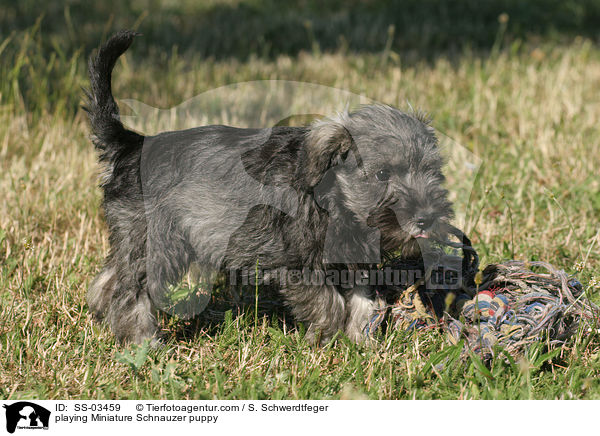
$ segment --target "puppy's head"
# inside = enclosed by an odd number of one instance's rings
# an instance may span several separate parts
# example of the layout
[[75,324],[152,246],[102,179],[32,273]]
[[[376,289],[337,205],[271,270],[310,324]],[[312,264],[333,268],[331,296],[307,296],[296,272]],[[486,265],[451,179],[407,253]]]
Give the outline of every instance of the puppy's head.
[[363,107],[358,111],[314,124],[308,134],[304,162],[305,184],[314,189],[319,204],[329,211],[331,219],[338,220],[359,229],[361,224],[380,230],[381,248],[388,253],[401,250],[403,257],[419,256],[421,242],[430,238],[444,238],[446,223],[453,217],[452,206],[447,197],[442,170],[443,160],[438,150],[437,138],[426,120],[416,115],[407,114],[387,106],[376,105]]

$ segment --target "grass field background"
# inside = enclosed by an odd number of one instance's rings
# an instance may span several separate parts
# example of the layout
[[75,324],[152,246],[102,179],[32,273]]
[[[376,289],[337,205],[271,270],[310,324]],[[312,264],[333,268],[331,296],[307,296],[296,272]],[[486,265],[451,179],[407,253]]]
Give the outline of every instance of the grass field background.
[[[194,2],[139,1],[123,6],[111,1],[89,7],[77,1],[40,6],[42,2],[25,1],[16,3],[0,1],[0,373],[0,398],[313,398],[361,398],[384,399],[428,398],[541,399],[600,398],[600,336],[583,330],[551,360],[540,346],[516,362],[498,357],[487,370],[474,357],[463,362],[438,332],[391,334],[374,346],[355,346],[344,339],[323,348],[311,348],[302,340],[302,330],[268,315],[255,319],[252,308],[240,316],[228,316],[224,322],[186,335],[185,322],[172,320],[165,326],[169,340],[165,348],[120,347],[106,328],[93,322],[85,304],[86,289],[108,251],[107,232],[102,216],[97,164],[81,102],[81,87],[87,87],[86,58],[105,36],[120,28],[138,28],[144,35],[117,65],[113,80],[116,98],[132,98],[165,109],[215,87],[248,80],[277,79],[311,82],[344,89],[404,109],[418,107],[434,115],[434,126],[481,158],[483,163],[471,193],[467,227],[484,264],[509,258],[546,260],[581,278],[589,297],[598,302],[600,187],[600,51],[597,45],[600,1],[456,2],[442,7],[438,2],[335,1],[321,8],[317,2],[210,1],[196,7]],[[450,191],[461,174],[448,174]]]

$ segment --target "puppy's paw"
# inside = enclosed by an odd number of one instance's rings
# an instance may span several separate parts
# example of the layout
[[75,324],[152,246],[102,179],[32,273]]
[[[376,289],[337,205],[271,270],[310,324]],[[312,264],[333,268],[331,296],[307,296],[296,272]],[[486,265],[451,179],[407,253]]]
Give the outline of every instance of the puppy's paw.
[[369,337],[365,334],[364,333],[362,329],[356,328],[352,327],[354,328],[347,329],[349,328],[346,329],[345,334],[351,341],[357,344],[362,344],[368,341]]
[[337,337],[336,333],[326,333],[321,329],[320,329],[312,324],[308,329],[304,337],[305,340],[312,346],[325,346],[331,342]]

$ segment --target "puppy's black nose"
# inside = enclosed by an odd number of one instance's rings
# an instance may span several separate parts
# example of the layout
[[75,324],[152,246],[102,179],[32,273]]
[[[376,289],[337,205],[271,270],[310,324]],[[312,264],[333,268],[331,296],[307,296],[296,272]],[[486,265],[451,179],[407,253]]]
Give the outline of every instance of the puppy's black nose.
[[416,224],[421,230],[425,230],[432,226],[433,221],[433,218],[429,216],[421,215],[420,215],[416,217]]

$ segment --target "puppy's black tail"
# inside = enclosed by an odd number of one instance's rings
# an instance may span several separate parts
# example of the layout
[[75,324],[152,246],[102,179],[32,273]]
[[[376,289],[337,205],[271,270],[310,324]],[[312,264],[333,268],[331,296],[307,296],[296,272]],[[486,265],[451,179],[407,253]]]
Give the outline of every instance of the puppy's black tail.
[[112,71],[117,60],[129,47],[138,33],[124,29],[112,36],[89,60],[89,73],[91,85],[91,91],[85,91],[87,98],[87,103],[84,109],[88,113],[93,134],[93,141],[97,149],[101,151],[101,160],[114,160],[118,156],[135,148],[143,142],[143,137],[137,133],[126,129],[119,119],[119,110],[111,92],[111,79]]

